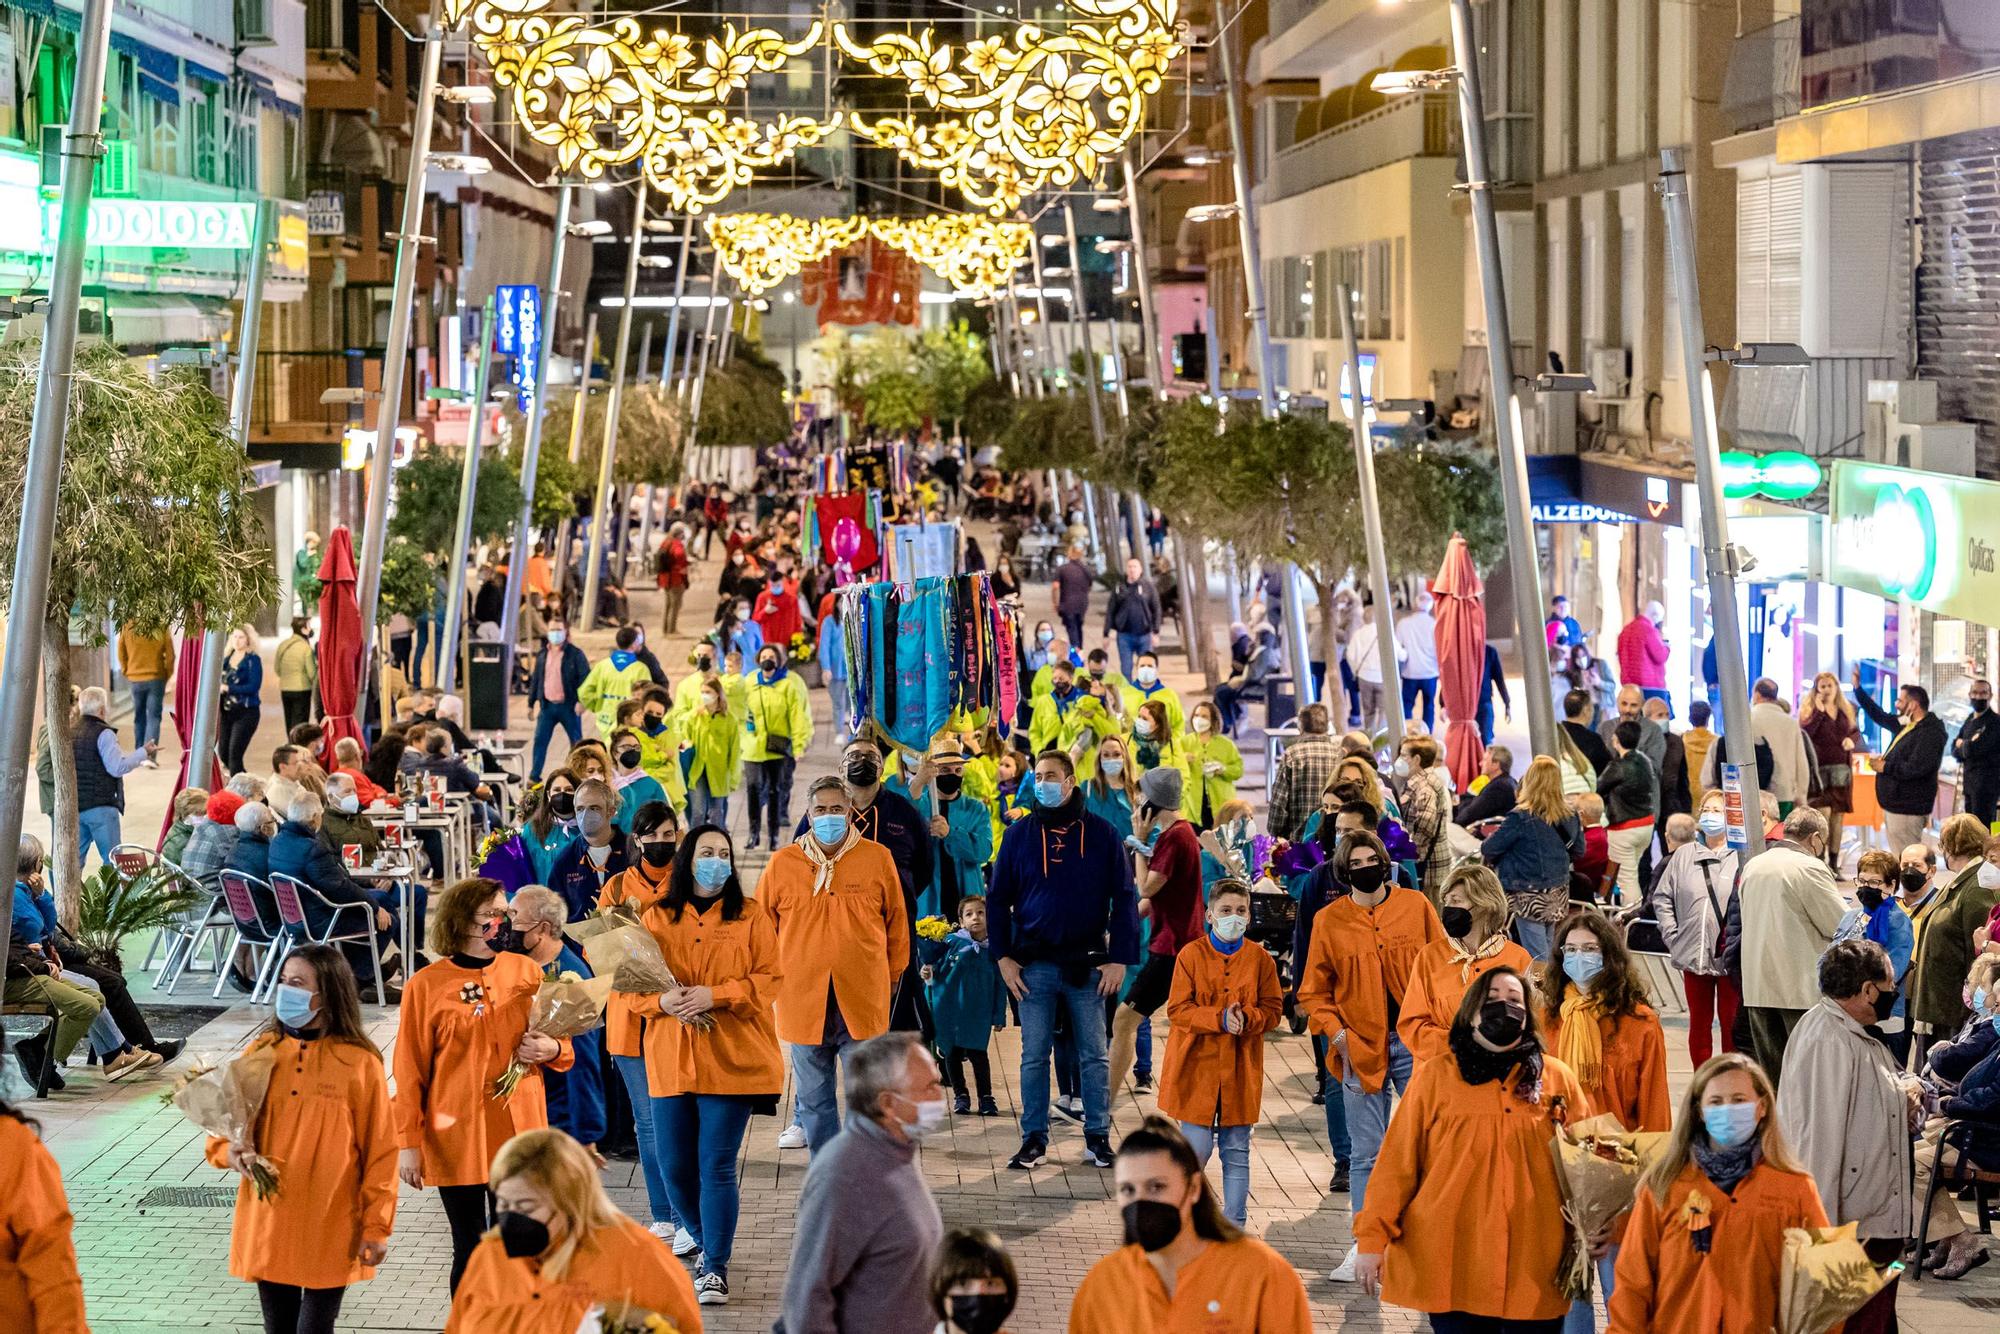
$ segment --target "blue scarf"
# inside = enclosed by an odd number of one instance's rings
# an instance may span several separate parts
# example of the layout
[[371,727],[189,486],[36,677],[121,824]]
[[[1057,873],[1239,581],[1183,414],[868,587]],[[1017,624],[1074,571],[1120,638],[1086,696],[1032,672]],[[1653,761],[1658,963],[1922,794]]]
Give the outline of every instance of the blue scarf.
[[1887,897],[1868,915],[1865,933],[1867,939],[1887,949],[1889,935],[1887,927],[1888,914],[1904,911],[1897,903]]
[[625,650],[613,650],[610,656],[610,660],[615,670],[623,671],[629,668],[637,659],[637,655],[633,652]]
[[772,684],[783,678],[787,673],[787,668],[781,663],[774,674],[767,674],[760,669],[758,673],[759,681],[766,685]]
[[1225,956],[1233,956],[1242,946],[1247,937],[1239,937],[1236,941],[1225,942],[1215,935],[1213,930],[1209,929],[1207,933],[1209,942],[1216,951]]
[[952,933],[952,938],[967,942],[973,950],[983,952],[988,948],[989,941],[976,940],[970,936],[968,931],[962,928]]

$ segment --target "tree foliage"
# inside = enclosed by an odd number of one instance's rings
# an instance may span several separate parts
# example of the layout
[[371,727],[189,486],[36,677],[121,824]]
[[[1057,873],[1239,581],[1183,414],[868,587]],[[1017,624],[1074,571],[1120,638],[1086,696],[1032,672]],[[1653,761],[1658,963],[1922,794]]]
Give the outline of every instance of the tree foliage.
[[[396,508],[389,525],[389,534],[407,537],[421,549],[446,555],[455,549],[460,492],[463,478],[463,456],[433,447],[420,449],[396,474]],[[488,451],[478,465],[471,534],[474,542],[501,537],[511,532],[519,514],[521,499],[518,470],[506,459]]]
[[430,613],[440,601],[438,568],[434,560],[426,560],[426,551],[406,536],[391,535],[384,547],[377,613],[378,624],[386,624],[392,616],[399,613],[414,619]]
[[873,375],[862,388],[866,423],[875,431],[901,435],[922,425],[927,414],[924,409],[924,386],[916,374],[902,370]]
[[936,421],[958,423],[965,419],[972,394],[982,385],[994,382],[985,339],[960,322],[950,327],[925,331],[916,342],[915,355],[917,375],[921,388],[922,412]]
[[784,396],[786,380],[783,372],[754,340],[740,336],[733,342],[729,361],[721,366],[711,365],[702,394],[701,418],[694,443],[724,446],[777,444],[790,434],[791,420]]

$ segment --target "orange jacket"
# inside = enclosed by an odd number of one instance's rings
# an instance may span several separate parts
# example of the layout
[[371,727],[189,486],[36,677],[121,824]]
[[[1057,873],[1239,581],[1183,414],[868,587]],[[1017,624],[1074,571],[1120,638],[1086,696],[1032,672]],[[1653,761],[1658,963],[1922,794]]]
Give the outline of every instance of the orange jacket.
[[[1245,940],[1232,956],[1220,953],[1205,934],[1178,952],[1167,1008],[1170,1027],[1159,1087],[1158,1108],[1162,1114],[1206,1127],[1219,1112],[1223,1126],[1253,1125],[1259,1120],[1264,1063],[1264,1034],[1276,1028],[1283,1020],[1283,997],[1274,960],[1260,944]],[[1222,1012],[1231,1003],[1243,1006],[1244,1028],[1237,1036],[1223,1031]]]
[[1540,1102],[1531,1104],[1514,1095],[1510,1080],[1468,1085],[1451,1059],[1429,1061],[1417,1069],[1382,1143],[1355,1235],[1361,1253],[1384,1255],[1382,1301],[1423,1312],[1461,1312],[1511,1321],[1554,1320],[1571,1305],[1555,1286],[1566,1235],[1550,1147],[1552,1099],[1562,1097],[1569,1121],[1589,1115],[1588,1099],[1563,1063],[1544,1056]]
[[658,942],[666,962],[683,986],[708,986],[713,990],[715,1028],[703,1032],[661,1012],[657,995],[615,997],[644,1017],[644,1041],[649,1093],[655,1098],[689,1094],[780,1094],[785,1074],[774,1025],[773,1002],[778,990],[778,946],[769,914],[757,900],[745,900],[741,918],[724,922],[719,904],[703,914],[688,905],[677,920],[659,905],[646,910],[642,920]]
[[[447,957],[418,970],[405,987],[394,1061],[396,1126],[399,1148],[421,1148],[426,1186],[483,1184],[498,1148],[516,1133],[547,1126],[545,1091],[539,1068],[533,1066],[505,1101],[492,1099],[490,1088],[511,1062],[515,1048],[527,1029],[529,1008],[542,979],[541,969],[525,955],[498,954],[482,969],[465,968]],[[559,1054],[547,1063],[550,1070],[565,1071],[575,1062],[569,1039],[561,1039]]]
[[[1607,1307],[1611,1334],[1765,1334],[1773,1327],[1785,1229],[1828,1226],[1813,1178],[1760,1162],[1736,1187],[1733,1197],[1716,1188],[1691,1161],[1671,1185],[1664,1204],[1649,1190],[1641,1188],[1617,1259],[1615,1288]],[[1712,1230],[1707,1254],[1696,1252],[1691,1237],[1689,1199],[1699,1193]]]
[[[259,1037],[251,1046],[276,1046],[279,1058],[254,1133],[253,1149],[279,1169],[280,1193],[260,1202],[248,1180],[240,1180],[231,1239],[230,1273],[239,1279],[313,1288],[333,1288],[372,1278],[376,1271],[355,1259],[363,1241],[387,1241],[392,1231],[397,1197],[396,1152],[389,1092],[381,1058],[373,1051],[346,1042],[295,1039],[281,1034]],[[206,1155],[212,1166],[227,1167],[228,1141],[210,1136]]]
[[887,1032],[894,984],[903,975],[909,958],[909,925],[896,865],[886,847],[862,838],[836,863],[832,884],[824,892],[814,893],[815,868],[797,844],[788,844],[773,854],[758,883],[758,898],[770,914],[777,933],[779,985],[777,995],[778,1037],[788,1044],[818,1045],[823,1039],[829,982],[849,1034],[859,1041]]
[[[1603,1072],[1601,1085],[1584,1089],[1596,1114],[1614,1114],[1628,1131],[1665,1132],[1671,1128],[1671,1105],[1668,1091],[1664,1034],[1657,1013],[1643,1004],[1635,1014],[1599,1020]],[[1545,1013],[1543,1042],[1548,1051],[1560,1050],[1561,1017]]]
[[[655,869],[641,862],[608,878],[601,888],[597,903],[600,908],[614,906],[635,898],[643,912],[665,894],[672,867]],[[647,1015],[659,1016],[657,1003],[641,1007],[626,1003],[627,997],[614,995],[606,1008],[605,1052],[613,1056],[637,1057],[643,1054],[641,1033]]]
[[1138,1245],[1125,1245],[1094,1264],[1075,1293],[1068,1321],[1068,1334],[1309,1334],[1313,1324],[1303,1284],[1291,1263],[1262,1241],[1247,1237],[1236,1241],[1211,1243],[1177,1273],[1174,1293],[1170,1297],[1156,1270]]
[[13,1334],[87,1334],[83,1286],[71,1234],[73,1221],[57,1163],[24,1120],[0,1114],[0,1329]]
[[[1429,900],[1419,892],[1392,886],[1384,901],[1371,910],[1358,904],[1352,895],[1337,897],[1313,919],[1307,966],[1298,990],[1298,1006],[1310,1016],[1311,1031],[1330,1037],[1344,1030],[1347,1055],[1365,1092],[1379,1092],[1387,1075],[1388,995],[1403,1003],[1414,962],[1425,945],[1446,939],[1439,918]],[[1337,1077],[1345,1077],[1339,1047],[1329,1042],[1326,1068]]]
[[1521,945],[1505,939],[1499,950],[1490,956],[1468,961],[1457,959],[1458,943],[1448,938],[1426,945],[1413,964],[1401,1005],[1397,1033],[1417,1064],[1449,1053],[1448,1034],[1459,1005],[1472,982],[1495,968],[1504,966],[1531,977],[1534,959]]
[[497,1235],[490,1234],[474,1249],[453,1302],[445,1334],[573,1334],[590,1308],[614,1300],[666,1316],[682,1334],[700,1334],[703,1324],[689,1275],[664,1242],[630,1219],[622,1219],[598,1231],[576,1250],[562,1280],[544,1280],[535,1259],[509,1259]]

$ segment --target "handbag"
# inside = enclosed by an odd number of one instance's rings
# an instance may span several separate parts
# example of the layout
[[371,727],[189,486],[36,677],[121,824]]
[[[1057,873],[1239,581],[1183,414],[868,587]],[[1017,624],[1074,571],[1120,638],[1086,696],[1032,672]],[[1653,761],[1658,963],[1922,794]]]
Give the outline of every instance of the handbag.
[[758,709],[760,723],[764,732],[764,748],[772,758],[792,758],[794,754],[793,738],[788,734],[777,734],[770,731],[762,707]]

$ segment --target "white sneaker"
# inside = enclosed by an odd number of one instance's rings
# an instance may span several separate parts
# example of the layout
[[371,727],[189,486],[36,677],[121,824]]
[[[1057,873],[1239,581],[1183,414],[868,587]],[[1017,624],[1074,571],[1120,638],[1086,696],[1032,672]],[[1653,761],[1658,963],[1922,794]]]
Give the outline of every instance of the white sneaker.
[[1357,1269],[1358,1257],[1358,1247],[1350,1247],[1342,1261],[1328,1276],[1328,1281],[1336,1283],[1353,1283],[1358,1281]]
[[662,1240],[672,1240],[676,1234],[676,1229],[673,1224],[664,1222],[654,1222],[647,1227],[650,1234]]
[[797,1124],[790,1124],[782,1131],[777,1141],[779,1149],[796,1149],[809,1147],[805,1129]]
[[698,1250],[699,1243],[692,1233],[683,1227],[673,1230],[672,1251],[678,1257],[684,1257]]
[[697,1275],[694,1282],[698,1303],[702,1305],[726,1305],[729,1301],[729,1292],[726,1280],[721,1276],[707,1271]]

